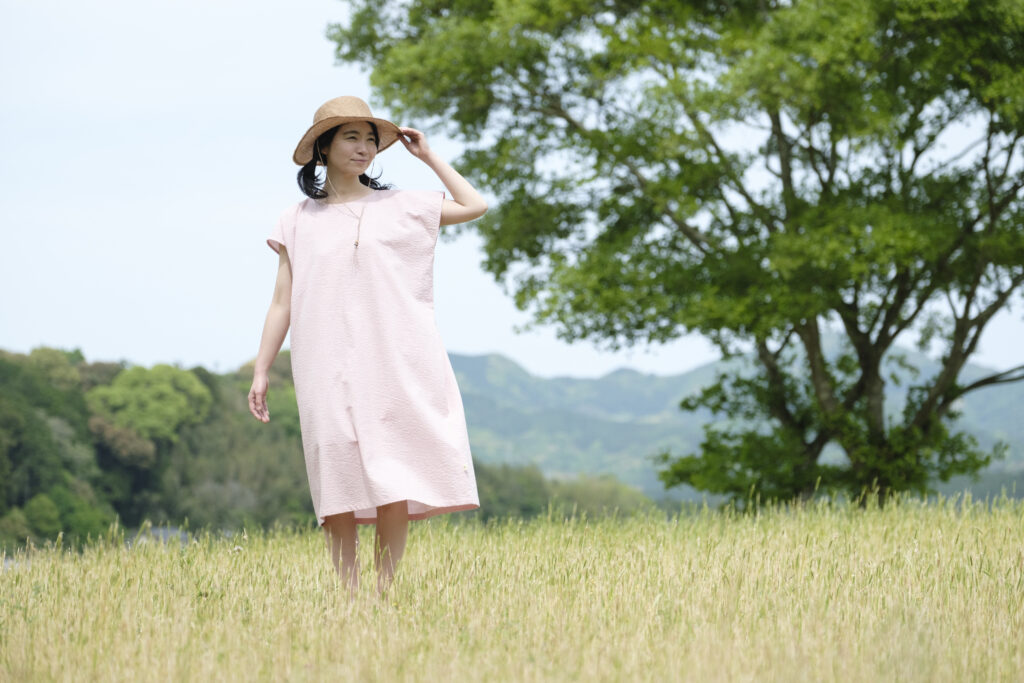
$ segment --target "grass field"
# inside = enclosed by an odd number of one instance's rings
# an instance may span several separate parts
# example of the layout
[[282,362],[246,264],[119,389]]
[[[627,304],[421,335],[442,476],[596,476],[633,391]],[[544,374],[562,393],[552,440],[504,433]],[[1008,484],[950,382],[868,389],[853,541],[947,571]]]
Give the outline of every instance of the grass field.
[[823,505],[749,515],[707,511],[675,517],[453,524],[442,518],[412,524],[408,549],[387,601],[373,595],[370,527],[362,527],[363,598],[351,603],[336,586],[320,532],[279,531],[222,537],[205,535],[183,544],[104,542],[77,554],[50,547],[16,555],[0,576],[0,680],[194,680],[419,680],[966,681],[1014,681],[1024,676],[1024,506],[1010,502],[925,505],[908,500],[876,510]]

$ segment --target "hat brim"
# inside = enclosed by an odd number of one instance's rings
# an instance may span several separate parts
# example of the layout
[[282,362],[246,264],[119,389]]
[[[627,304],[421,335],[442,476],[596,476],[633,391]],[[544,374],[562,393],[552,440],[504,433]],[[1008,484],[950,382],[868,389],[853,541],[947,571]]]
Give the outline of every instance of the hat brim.
[[302,137],[293,154],[293,160],[295,164],[303,166],[312,160],[313,146],[317,138],[323,133],[330,129],[350,122],[365,121],[376,124],[380,138],[377,150],[378,155],[397,141],[401,134],[398,126],[389,121],[377,118],[360,116],[335,116],[324,119],[313,124]]

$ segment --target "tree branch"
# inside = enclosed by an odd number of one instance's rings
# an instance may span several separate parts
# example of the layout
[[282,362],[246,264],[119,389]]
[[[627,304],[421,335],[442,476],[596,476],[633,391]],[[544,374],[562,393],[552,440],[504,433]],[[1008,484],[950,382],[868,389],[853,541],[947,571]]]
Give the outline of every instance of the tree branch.
[[755,201],[741,181],[736,175],[727,160],[727,156],[714,137],[699,119],[696,113],[684,105],[684,111],[698,133],[713,150],[724,168],[725,174],[734,190],[741,195],[769,232],[776,232],[776,224],[780,222],[767,208]]
[[824,354],[821,345],[820,333],[817,318],[813,317],[803,321],[794,328],[803,343],[811,375],[811,380],[815,395],[824,413],[830,417],[835,415],[839,406],[834,394],[833,382],[825,366]]
[[[910,165],[907,170],[908,175],[912,175],[918,162],[926,151],[932,147],[937,139],[946,129],[950,123],[959,119],[966,110],[966,106],[951,106],[951,110],[942,118],[941,122],[937,124],[932,132],[926,136],[924,141],[920,146],[916,142],[913,146],[914,154]],[[923,106],[915,109],[914,114],[916,118],[923,110]]]
[[992,123],[992,116],[990,112],[990,119],[986,137],[985,151],[983,157],[983,167],[986,190],[986,204],[989,210],[989,226],[994,226],[996,221],[994,189],[991,175],[990,162],[991,145],[993,136]]
[[800,145],[798,141],[794,141],[798,149],[802,150],[807,154],[808,162],[819,183],[822,193],[830,192],[831,188],[829,181],[820,168],[816,157],[820,158],[824,164],[824,154],[814,146],[813,141]]
[[[997,296],[983,311],[973,318],[969,318],[969,310],[975,291],[971,291],[965,304],[964,316],[955,316],[955,323],[949,350],[942,363],[942,369],[934,381],[925,399],[919,407],[911,423],[914,427],[925,429],[935,412],[945,412],[954,399],[965,392],[952,392],[954,383],[967,359],[973,353],[980,338],[982,329],[1009,298],[1024,282],[1024,273],[1011,280],[1008,287]],[[969,334],[976,329],[976,333],[968,343]]]
[[832,129],[830,128],[829,134],[830,140],[830,151],[826,163],[828,170],[828,184],[830,188],[833,184],[838,164],[837,160],[838,148],[838,139],[834,137]]
[[1013,368],[980,379],[960,389],[951,399],[949,403],[970,392],[983,387],[998,384],[1009,383],[1024,380],[1024,365],[1020,365]]
[[784,374],[780,369],[778,363],[778,355],[785,346],[785,341],[777,353],[772,353],[768,347],[766,339],[757,339],[756,346],[758,357],[765,369],[768,382],[768,406],[770,414],[786,428],[793,431],[799,432],[802,438],[804,426],[799,423],[786,404]]
[[1004,151],[1006,154],[1006,159],[997,179],[999,185],[1005,182],[1008,171],[1016,150],[1017,145],[1024,135],[1022,132],[1018,132]]
[[776,109],[769,112],[769,116],[772,126],[772,133],[778,147],[780,166],[780,176],[783,187],[783,202],[786,212],[786,219],[790,218],[795,212],[795,196],[791,161],[791,150],[788,138],[782,129],[781,116],[780,112]]
[[[720,244],[709,236],[703,234],[696,228],[682,220],[671,211],[665,210],[661,213],[689,240],[692,245],[705,255],[720,248]],[[569,113],[560,102],[553,96],[549,95],[547,105],[531,108],[534,112],[544,115],[555,116],[566,122],[569,126],[585,137],[589,137],[593,131]],[[629,160],[616,157],[617,161],[627,168],[641,189],[648,188],[648,182],[635,164]]]

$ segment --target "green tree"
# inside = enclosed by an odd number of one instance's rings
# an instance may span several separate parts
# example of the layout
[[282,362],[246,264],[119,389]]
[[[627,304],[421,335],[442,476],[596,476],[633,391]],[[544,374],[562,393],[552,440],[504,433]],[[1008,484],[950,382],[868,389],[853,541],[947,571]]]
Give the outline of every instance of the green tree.
[[272,368],[271,393],[279,402],[291,395],[290,412],[295,414],[294,423],[285,418],[287,406],[272,407],[270,424],[262,424],[252,419],[247,407],[247,394],[252,378],[251,365],[237,372],[222,376],[208,375],[204,381],[217,399],[211,409],[209,418],[202,423],[184,428],[168,454],[168,464],[161,481],[161,508],[174,520],[188,518],[190,525],[228,528],[256,524],[270,525],[275,522],[308,524],[313,517],[292,386],[287,352],[279,355]]
[[[991,457],[951,426],[958,399],[971,390],[1024,378],[1024,365],[962,384],[958,380],[990,319],[1020,293],[1024,277],[1021,140],[1024,124],[1024,5],[1018,0],[835,0],[831,2],[764,0],[459,0],[350,0],[350,22],[330,28],[339,60],[367,65],[375,91],[398,118],[444,131],[468,143],[458,167],[497,197],[497,207],[475,225],[484,240],[487,270],[514,291],[516,304],[568,340],[591,339],[612,346],[665,342],[693,330],[709,337],[725,355],[751,354],[683,408],[706,408],[731,419],[709,427],[699,454],[665,459],[662,481],[745,497],[752,487],[772,498],[808,494],[819,482],[826,487],[927,490],[930,481],[979,470]],[[899,365],[896,340],[911,339],[941,354],[939,372],[914,379],[902,410],[886,411],[886,389]],[[846,454],[842,465],[821,462],[829,444]],[[840,340],[831,354],[823,341],[830,332]]]
[[91,489],[79,486],[81,490],[76,492],[65,486],[57,486],[47,494],[58,511],[61,527],[65,534],[65,540],[70,543],[78,543],[90,537],[96,539],[102,536],[114,519],[113,511],[106,505],[97,500]]
[[74,384],[75,368],[66,364],[69,358],[73,360],[75,355],[42,347],[33,351],[31,355],[14,354],[0,350],[0,395],[23,406],[30,406],[50,415],[61,417],[72,426],[77,436],[84,438],[88,437],[87,421],[89,412],[80,388]]
[[82,390],[86,392],[96,386],[111,384],[116,376],[125,369],[126,365],[124,362],[102,362],[84,363],[84,362],[77,367],[81,381]]
[[81,385],[81,377],[75,363],[81,363],[81,352],[68,352],[46,347],[37,347],[31,351],[28,357],[29,364],[38,369],[50,384],[59,390],[64,391],[78,390]]
[[575,508],[576,514],[586,514],[593,517],[614,513],[624,515],[653,510],[656,505],[640,491],[624,484],[612,475],[608,474],[594,476],[582,474],[571,479],[557,479],[550,482],[552,503],[567,512]]
[[119,372],[109,385],[95,386],[85,394],[86,401],[93,414],[88,424],[96,440],[98,460],[103,473],[97,486],[103,497],[111,503],[126,524],[137,524],[146,516],[163,517],[167,512],[159,505],[161,487],[170,452],[183,430],[200,423],[207,417],[212,401],[211,392],[199,377],[192,372],[163,364],[147,368],[137,366]]
[[545,510],[551,497],[549,486],[539,468],[534,466],[487,465],[483,463],[474,463],[481,507],[478,512],[468,513],[474,515],[479,514],[483,520],[494,518],[515,517],[531,518],[538,515]]
[[0,496],[4,501],[3,507],[23,505],[37,493],[47,490],[60,481],[63,469],[60,446],[56,441],[50,428],[37,409],[20,401],[10,400],[0,395],[0,469],[6,470],[7,476],[0,481]]
[[32,497],[24,507],[24,514],[30,528],[36,536],[45,539],[51,539],[55,537],[62,527],[58,508],[51,498],[43,492]]
[[142,438],[158,442],[172,443],[176,441],[178,432],[183,426],[200,422],[207,414],[212,400],[210,391],[192,372],[163,364],[147,368],[139,366],[118,373],[110,385],[103,385],[92,388],[86,394],[87,404],[93,413],[112,422],[115,427],[132,430]]
[[31,536],[31,530],[24,512],[19,508],[15,507],[8,511],[0,520],[0,549],[11,551],[20,546]]
[[122,465],[134,467],[140,469],[150,469],[155,465],[157,453],[155,444],[128,427],[119,427],[106,418],[97,415],[90,418],[89,425],[98,445],[108,453],[113,455]]
[[12,467],[10,452],[16,444],[15,436],[9,432],[7,427],[4,423],[8,420],[2,413],[7,406],[0,401],[0,482],[6,482],[0,488],[0,516],[9,509],[10,486]]

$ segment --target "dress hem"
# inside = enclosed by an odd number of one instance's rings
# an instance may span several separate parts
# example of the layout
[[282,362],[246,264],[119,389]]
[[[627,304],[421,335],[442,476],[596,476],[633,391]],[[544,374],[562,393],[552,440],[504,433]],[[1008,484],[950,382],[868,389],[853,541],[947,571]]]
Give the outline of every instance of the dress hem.
[[[411,521],[423,520],[437,515],[455,512],[472,510],[480,508],[480,504],[470,503],[457,505],[437,507],[433,507],[426,511],[408,515],[408,520]],[[326,514],[317,516],[319,527],[323,527],[324,523],[326,517],[366,509],[366,505],[358,508],[346,510],[333,511]],[[374,515],[373,517],[362,517],[356,516],[355,520],[356,524],[376,524],[378,516]],[[391,503],[384,503],[380,505],[386,505]]]

